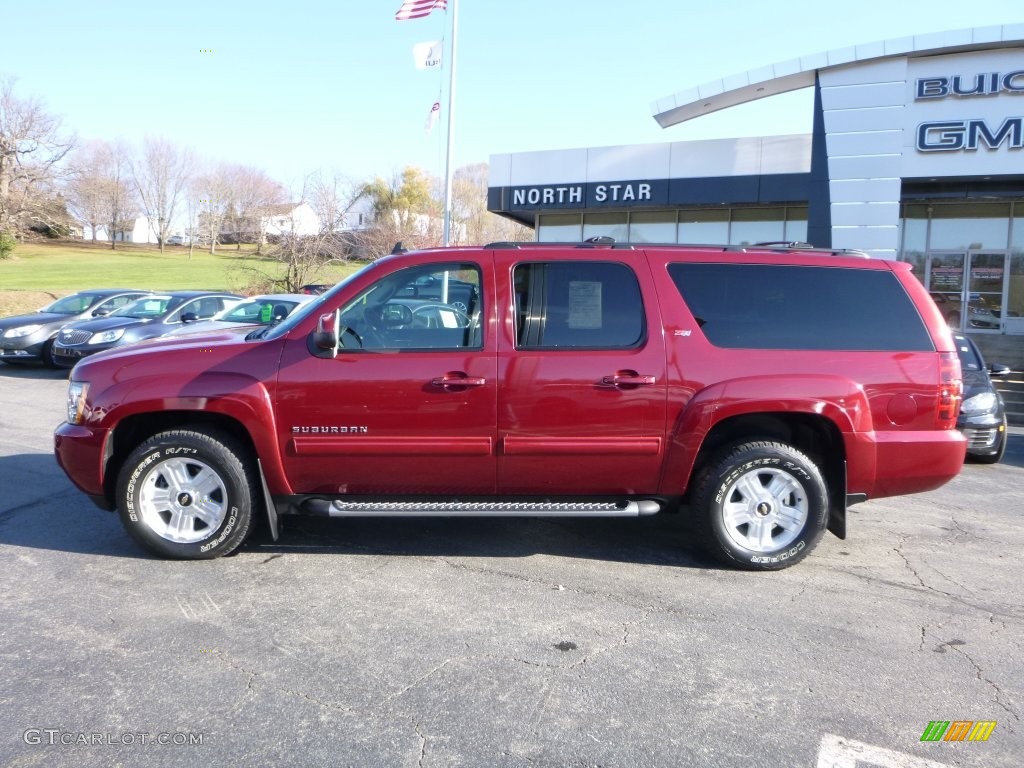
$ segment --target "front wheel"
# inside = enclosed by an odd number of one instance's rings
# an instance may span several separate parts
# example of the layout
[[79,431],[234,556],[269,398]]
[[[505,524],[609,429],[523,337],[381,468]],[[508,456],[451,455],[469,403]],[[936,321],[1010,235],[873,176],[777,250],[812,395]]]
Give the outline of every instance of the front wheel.
[[752,570],[777,570],[793,564],[804,558],[819,541],[827,525],[829,510],[828,492],[819,468],[809,457],[787,444],[769,441],[760,441],[736,445],[718,455],[701,475],[693,495],[693,506],[697,524],[710,552],[725,563]]
[[117,486],[117,500],[121,520],[128,532],[140,545],[157,555],[180,559],[207,559],[229,554],[242,544],[249,532],[258,495],[255,474],[246,451],[229,436],[216,432],[175,430],[156,434],[132,451],[121,470]]

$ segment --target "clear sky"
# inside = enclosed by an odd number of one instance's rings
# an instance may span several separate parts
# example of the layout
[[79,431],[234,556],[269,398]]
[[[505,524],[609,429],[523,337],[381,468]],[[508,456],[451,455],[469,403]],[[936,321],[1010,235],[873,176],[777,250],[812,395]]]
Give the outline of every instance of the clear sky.
[[[245,0],[176,0],[165,2],[52,0],[44,4],[6,0],[0,4],[0,74],[17,78],[17,94],[40,97],[82,140],[123,138],[138,145],[146,134],[163,135],[207,158],[258,166],[296,191],[305,175],[321,168],[360,181],[391,175],[412,164],[440,177],[444,171],[444,119],[427,135],[423,126],[448,73],[413,68],[412,45],[445,36],[449,17],[440,11],[420,20],[394,21],[401,0]],[[939,31],[1024,22],[1021,0],[989,0],[983,7],[959,0],[798,0],[714,2],[683,0],[459,0],[454,165],[487,161],[492,153],[810,132],[812,95],[807,90],[720,112],[664,130],[652,118],[653,101],[705,82],[796,57],[857,44]]]

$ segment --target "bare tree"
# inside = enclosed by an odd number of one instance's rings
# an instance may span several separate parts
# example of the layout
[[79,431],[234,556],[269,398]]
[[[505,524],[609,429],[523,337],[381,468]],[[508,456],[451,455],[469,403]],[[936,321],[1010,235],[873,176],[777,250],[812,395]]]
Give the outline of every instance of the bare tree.
[[70,212],[82,223],[90,229],[92,242],[97,242],[97,231],[107,222],[104,211],[105,185],[106,181],[102,166],[102,142],[91,142],[71,158],[71,168],[66,190],[66,197]]
[[349,220],[353,208],[363,196],[363,188],[335,171],[330,172],[318,171],[306,179],[302,198],[307,201],[319,218],[322,233],[338,233],[362,223]]
[[246,166],[233,166],[229,175],[230,205],[227,216],[228,227],[234,231],[239,250],[242,241],[256,243],[258,253],[266,243],[266,235],[264,221],[274,208],[284,204],[286,195],[282,185],[270,178],[264,171]]
[[106,229],[111,249],[116,249],[117,236],[124,233],[132,224],[137,210],[135,191],[130,181],[129,165],[130,148],[121,140],[113,142],[99,141],[90,142],[74,160],[67,188],[69,207],[78,220],[88,225],[92,231],[92,241],[97,241],[97,231],[101,226]]
[[132,176],[145,214],[156,230],[161,252],[165,249],[167,237],[182,203],[186,186],[193,172],[195,160],[190,150],[179,148],[167,139],[146,137],[141,155],[132,163]]
[[55,183],[61,170],[61,163],[74,144],[74,137],[64,135],[59,118],[47,112],[40,100],[18,98],[14,92],[14,81],[10,79],[0,80],[0,232],[21,230],[34,217],[45,222],[53,206],[44,203],[47,199],[51,203],[56,195]]
[[491,213],[487,208],[488,180],[489,167],[487,163],[478,163],[457,169],[453,178],[452,225],[453,244],[484,244],[497,241],[524,242],[533,240],[534,233],[529,227]]
[[198,238],[207,244],[210,255],[215,254],[225,223],[230,217],[233,204],[233,196],[232,185],[237,166],[220,164],[197,177],[192,185],[192,199],[195,207],[196,219],[191,225],[192,230],[190,234],[193,242]]

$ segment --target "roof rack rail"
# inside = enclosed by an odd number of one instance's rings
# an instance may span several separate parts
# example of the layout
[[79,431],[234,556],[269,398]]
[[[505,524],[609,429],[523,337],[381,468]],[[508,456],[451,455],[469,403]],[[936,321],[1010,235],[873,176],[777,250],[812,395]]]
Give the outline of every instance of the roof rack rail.
[[807,242],[801,241],[764,241],[754,243],[749,247],[780,247],[790,249],[814,249],[813,245]]
[[613,237],[597,236],[578,243],[563,241],[527,241],[523,242],[515,241],[495,241],[482,246],[487,249],[513,249],[543,247],[567,247],[584,248],[607,247],[615,249],[623,249],[634,250],[635,246],[630,243],[616,243]]

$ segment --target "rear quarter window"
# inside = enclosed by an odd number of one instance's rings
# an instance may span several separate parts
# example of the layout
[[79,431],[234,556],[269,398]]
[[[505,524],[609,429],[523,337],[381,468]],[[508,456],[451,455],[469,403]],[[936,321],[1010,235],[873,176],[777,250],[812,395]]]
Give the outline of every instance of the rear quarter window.
[[923,320],[896,276],[891,271],[812,266],[674,263],[668,266],[669,274],[707,339],[717,347],[734,348],[813,350],[931,351],[935,349]]

